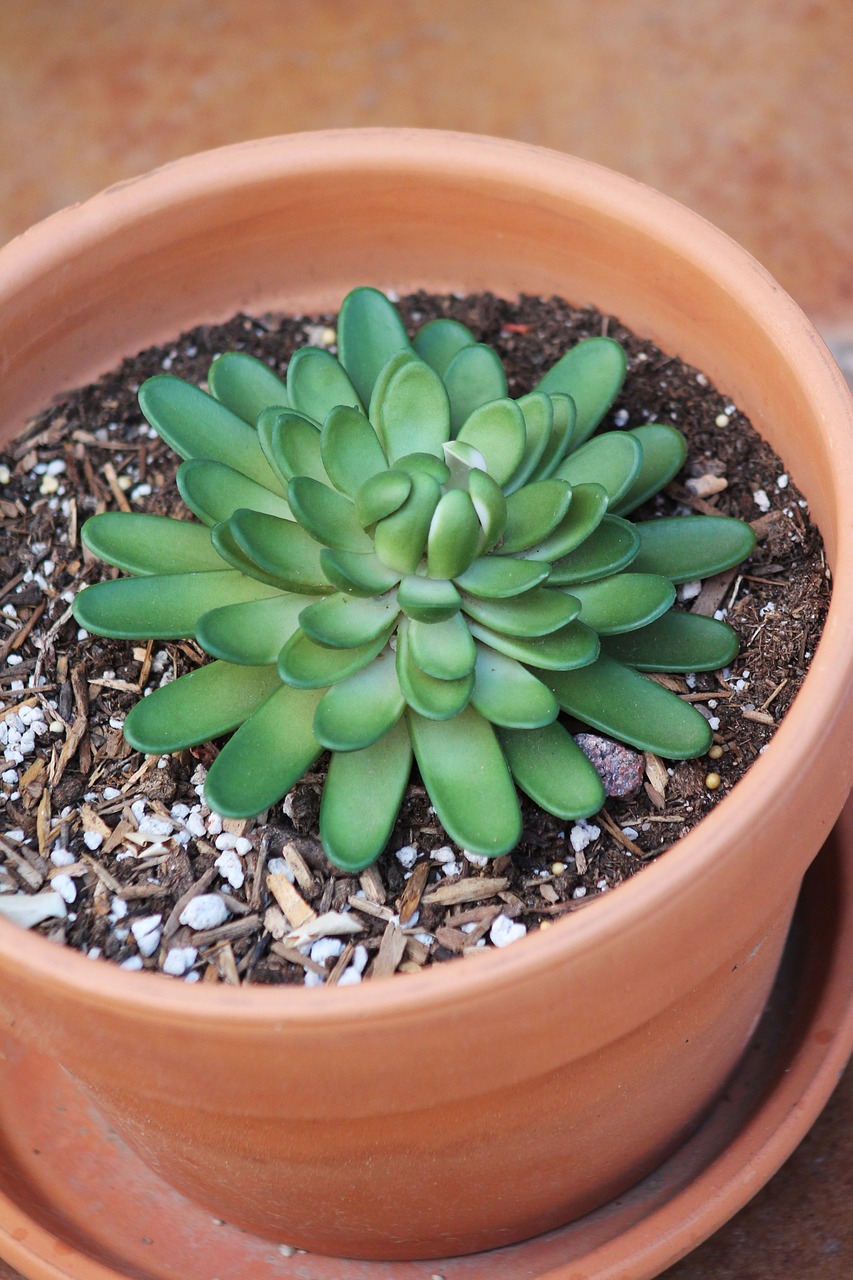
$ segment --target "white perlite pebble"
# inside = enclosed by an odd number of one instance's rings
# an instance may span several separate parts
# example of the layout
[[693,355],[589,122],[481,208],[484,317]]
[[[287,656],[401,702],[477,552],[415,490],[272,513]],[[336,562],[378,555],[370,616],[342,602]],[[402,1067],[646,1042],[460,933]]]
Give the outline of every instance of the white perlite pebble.
[[396,851],[395,856],[405,870],[409,870],[414,866],[418,858],[418,851],[413,845],[406,845]]
[[135,971],[139,971],[144,967],[142,958],[139,955],[135,955],[128,958],[122,962],[119,967],[126,970]]
[[767,494],[762,488],[753,492],[753,497],[756,504],[763,513],[769,512],[771,504]]
[[507,946],[525,936],[527,931],[523,923],[515,922],[502,913],[492,923],[489,933],[490,940],[495,947],[501,948]]
[[87,848],[93,852],[97,850],[103,842],[103,836],[97,832],[91,831],[86,831],[83,836],[83,840]]
[[54,890],[47,890],[34,895],[24,893],[6,894],[0,895],[0,915],[23,928],[31,928],[49,918],[64,918],[67,914],[66,906],[60,894]]
[[161,922],[163,917],[159,914],[139,918],[131,923],[131,931],[142,956],[147,957],[152,956],[159,946],[161,934]]
[[311,946],[309,954],[312,961],[321,965],[331,958],[337,958],[343,952],[344,946],[340,939],[330,938],[321,938]]
[[230,884],[232,888],[239,889],[243,886],[245,879],[243,868],[238,855],[233,849],[225,849],[215,861],[215,865],[223,877]]
[[485,856],[481,856],[466,849],[462,851],[465,859],[477,868],[484,868],[488,865],[489,859]]
[[195,947],[174,947],[169,950],[162,966],[163,972],[178,977],[184,976],[196,961],[198,953]]
[[58,867],[69,866],[76,862],[76,857],[70,850],[60,847],[56,847],[51,853],[50,857],[53,864]]
[[581,819],[573,825],[569,836],[571,845],[575,853],[583,851],[587,846],[600,837],[601,831],[599,827],[589,823],[585,819]]
[[180,923],[186,925],[194,930],[203,930],[217,927],[225,922],[230,914],[228,906],[219,894],[201,894],[192,899],[184,909],[180,916]]
[[456,860],[456,856],[453,850],[448,846],[443,846],[431,852],[431,859],[441,864],[451,863]]
[[64,873],[60,873],[52,878],[51,884],[54,890],[62,897],[66,904],[71,904],[76,900],[77,894],[77,890],[73,880],[70,876]]

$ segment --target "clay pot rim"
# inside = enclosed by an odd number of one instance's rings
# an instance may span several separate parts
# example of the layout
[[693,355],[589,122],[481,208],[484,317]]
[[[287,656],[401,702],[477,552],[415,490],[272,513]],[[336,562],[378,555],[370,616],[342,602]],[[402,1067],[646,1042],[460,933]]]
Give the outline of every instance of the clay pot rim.
[[[834,460],[835,579],[853,579],[853,523],[842,518],[844,497],[853,487],[853,400],[837,366],[808,318],[759,263],[723,232],[677,202],[628,177],[564,153],[498,138],[433,130],[382,128],[320,131],[266,138],[201,152],[113,186],[83,203],[53,214],[0,249],[0,288],[23,289],[31,272],[45,272],[106,232],[140,221],[164,203],[202,202],[206,193],[289,174],[359,168],[380,172],[413,169],[469,183],[478,180],[526,186],[546,202],[571,196],[609,221],[623,221],[650,237],[666,241],[670,251],[707,273],[707,262],[735,306],[758,318],[780,357],[789,363],[823,425]],[[59,992],[73,989],[78,998],[146,1011],[148,1017],[263,1024],[288,1019],[306,1023],[372,1018],[417,1011],[449,999],[476,1001],[478,993],[496,985],[511,986],[542,966],[566,965],[663,901],[684,894],[699,865],[726,858],[754,825],[755,816],[791,787],[799,761],[818,749],[825,725],[835,717],[838,687],[853,686],[853,591],[834,591],[826,626],[801,692],[766,750],[723,802],[661,859],[564,923],[466,963],[434,966],[405,980],[364,984],[356,988],[205,988],[152,973],[128,973],[109,963],[92,963],[86,957],[0,919],[0,953],[9,973],[25,969]]]

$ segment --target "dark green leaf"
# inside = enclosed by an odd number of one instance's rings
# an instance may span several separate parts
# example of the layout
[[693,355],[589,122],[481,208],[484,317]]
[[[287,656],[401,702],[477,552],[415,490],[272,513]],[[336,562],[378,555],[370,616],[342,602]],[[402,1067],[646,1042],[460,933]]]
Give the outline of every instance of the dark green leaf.
[[361,670],[330,687],[323,696],[314,717],[314,731],[319,741],[331,750],[348,751],[368,746],[390,730],[402,714],[405,702],[397,677],[394,655],[387,649]]
[[217,661],[201,667],[156,690],[135,704],[125,720],[124,733],[132,747],[147,754],[159,754],[178,751],[217,738],[241,725],[280,686],[276,670],[271,666],[248,667]]
[[419,330],[414,339],[413,345],[416,352],[442,379],[452,359],[465,347],[476,345],[476,340],[468,328],[454,319],[442,317],[428,322]]
[[637,523],[635,527],[640,537],[640,549],[632,567],[639,572],[659,573],[678,583],[704,578],[737,565],[751,553],[755,544],[755,535],[749,525],[731,517],[694,515],[685,517],[668,517]]
[[342,493],[354,498],[363,484],[372,477],[387,470],[387,460],[373,426],[364,414],[350,407],[338,406],[330,411],[323,424],[320,441],[322,463],[330,480]]
[[428,573],[435,578],[453,578],[467,569],[476,555],[481,535],[481,528],[477,514],[469,493],[461,489],[450,489],[441,496],[431,520],[427,544],[427,557]]
[[553,412],[553,419],[551,436],[542,457],[530,479],[548,479],[566,455],[572,444],[576,421],[576,410],[574,402],[569,396],[559,393],[550,393]]
[[526,638],[506,635],[472,622],[470,629],[475,638],[495,650],[524,663],[552,670],[566,670],[584,666],[595,659],[599,651],[599,641],[596,633],[578,621],[574,621],[560,629],[542,637]]
[[572,501],[572,489],[564,480],[549,479],[530,484],[507,496],[507,512],[505,529],[499,550],[502,555],[525,551],[541,543],[554,532],[566,514]]
[[287,372],[287,388],[290,405],[320,426],[335,406],[346,406],[362,410],[362,404],[354,387],[343,367],[333,355],[325,349],[307,346],[297,351],[290,361]]
[[119,512],[105,512],[91,517],[82,527],[81,536],[82,543],[98,558],[127,572],[139,575],[174,573],[225,569],[225,563],[212,544],[209,532],[204,525],[152,514]]
[[323,548],[320,553],[320,563],[324,574],[338,589],[355,595],[370,596],[381,594],[393,588],[400,580],[401,574],[387,567],[372,552],[367,554]]
[[451,433],[456,435],[473,412],[480,407],[492,401],[504,398],[507,394],[506,376],[499,358],[490,346],[483,344],[463,347],[450,362],[443,375],[451,406]]
[[453,616],[461,607],[461,597],[453,583],[445,579],[429,578],[416,575],[408,575],[401,580],[397,595],[398,604],[411,619],[426,622],[439,622]]
[[305,607],[307,598],[303,595],[278,593],[267,598],[212,609],[199,619],[195,633],[199,644],[212,656],[228,662],[255,666],[275,664],[282,646],[297,629],[299,614]]
[[722,669],[730,664],[738,652],[738,637],[731,627],[721,621],[699,615],[671,610],[646,627],[618,636],[608,637],[602,641],[602,652],[619,661],[643,671],[679,673]]
[[518,801],[506,761],[492,726],[470,706],[449,723],[427,719],[410,710],[406,715],[417,764],[431,801],[447,834],[461,847],[484,856],[497,856],[507,852],[517,844],[521,834],[521,817]]
[[381,396],[374,395],[370,415],[391,465],[399,458],[418,452],[432,453],[438,458],[443,458],[442,445],[450,439],[450,407],[444,385],[436,373],[425,362],[415,359],[404,363],[386,382]]
[[557,562],[582,545],[591,536],[605,516],[608,504],[607,494],[599,484],[588,483],[575,485],[568,511],[553,531],[538,544],[528,547],[523,553],[525,558],[537,561]]
[[281,479],[285,493],[292,476],[308,476],[320,482],[326,482],[327,476],[321,453],[321,434],[316,424],[294,410],[269,410],[260,415],[258,423],[258,437],[264,452],[276,474]]
[[285,383],[264,362],[245,352],[227,352],[214,360],[209,369],[208,382],[211,394],[229,409],[254,427],[261,412],[271,406],[285,409],[289,404]]
[[285,644],[278,658],[278,672],[282,681],[297,688],[318,688],[331,685],[355,673],[374,660],[384,647],[390,633],[390,628],[375,641],[358,646],[341,649],[318,644],[301,631],[297,631]]
[[213,397],[178,378],[167,375],[159,375],[144,382],[139,391],[139,403],[145,417],[169,446],[184,459],[199,457],[222,462],[275,492],[282,492],[279,480],[267,461],[260,443],[257,431]]
[[569,585],[595,580],[617,572],[631,564],[639,551],[640,539],[633,524],[619,517],[605,515],[599,524],[574,551],[552,563],[550,582],[555,585]]
[[559,705],[553,693],[525,667],[515,660],[478,644],[474,689],[471,696],[471,703],[481,715],[496,725],[525,729],[537,727],[554,721],[559,711]]
[[578,602],[561,590],[553,590],[546,587],[535,587],[525,593],[509,598],[493,600],[468,597],[463,598],[463,610],[474,621],[508,636],[529,638],[548,635],[564,627],[579,615],[580,609]]
[[440,680],[451,681],[467,677],[474,668],[476,657],[476,647],[467,624],[461,613],[457,612],[450,618],[440,622],[426,622],[412,621],[407,625],[410,655],[421,671]]
[[680,431],[666,424],[648,423],[629,432],[641,445],[643,456],[640,472],[627,492],[617,505],[610,507],[614,514],[624,515],[632,511],[660,491],[681,469],[686,458],[687,450],[686,440]]
[[480,554],[491,549],[499,540],[504,532],[506,521],[506,500],[500,487],[494,479],[484,471],[472,470],[468,475],[467,486],[483,531],[479,550]]
[[601,808],[605,799],[604,787],[597,772],[563,725],[555,721],[543,727],[532,730],[500,729],[498,737],[517,785],[540,807],[560,818],[568,820],[591,816]]
[[631,434],[622,432],[607,432],[590,440],[571,453],[556,469],[555,475],[566,480],[574,487],[584,483],[595,483],[603,486],[607,493],[611,509],[616,507],[631,488],[640,472],[643,458],[642,448],[638,440]]
[[704,754],[712,743],[712,734],[708,722],[697,710],[673,693],[628,667],[602,654],[595,663],[574,671],[541,670],[538,675],[555,693],[563,708],[578,719],[598,730],[638,749],[673,759],[691,758]]
[[412,478],[410,474],[398,469],[390,470],[386,469],[366,479],[357,492],[355,502],[356,514],[363,528],[369,528],[382,519],[398,510],[407,499],[412,489]]
[[613,403],[624,381],[627,361],[624,350],[617,342],[607,338],[590,338],[580,342],[560,359],[538,383],[536,389],[550,393],[558,392],[570,395],[577,406],[577,420],[573,440],[575,447],[588,439]]
[[394,353],[402,349],[410,349],[409,338],[397,311],[385,295],[372,288],[361,287],[349,292],[341,306],[338,321],[337,340],[339,359],[349,376],[363,404],[368,405],[380,371]]
[[360,524],[354,503],[338,490],[309,476],[293,476],[288,487],[288,499],[294,516],[312,538],[328,547],[359,552],[369,552],[372,548],[372,542]]
[[377,523],[374,532],[374,544],[376,553],[382,562],[402,575],[412,573],[416,570],[425,551],[431,521],[441,495],[439,484],[430,476],[420,473],[412,477],[412,490],[400,508]]
[[377,598],[363,598],[336,592],[304,607],[298,622],[306,635],[319,644],[345,649],[350,649],[373,642],[381,636],[386,636],[398,613],[397,601],[394,593]]
[[333,753],[321,799],[320,832],[324,850],[332,863],[348,872],[358,872],[376,860],[391,836],[410,775],[412,754],[407,724],[402,720],[373,744],[360,750]]
[[238,509],[247,508],[286,518],[291,518],[289,505],[285,499],[225,464],[204,459],[191,459],[180,464],[177,473],[177,486],[182,498],[191,511],[208,525],[213,525],[227,519]]
[[540,392],[534,392],[518,398],[517,403],[522,411],[525,423],[526,438],[523,456],[516,470],[506,485],[506,494],[513,493],[535,477],[540,462],[551,441],[554,416],[553,402],[547,394]]
[[397,630],[397,677],[407,703],[422,715],[432,719],[447,720],[457,715],[467,706],[474,684],[473,668],[467,676],[451,680],[439,679],[424,672],[416,663],[410,651],[408,627],[404,622]]
[[[310,594],[325,594],[330,586],[322,570],[320,558],[320,545],[297,523],[253,511],[239,510],[224,526],[233,537],[239,549],[262,570],[287,589]],[[222,526],[215,526],[214,535]]]
[[492,600],[504,599],[521,594],[545,581],[549,576],[549,566],[543,563],[510,557],[502,558],[492,556],[476,559],[465,572],[457,576],[456,583],[467,593],[478,598]]
[[210,808],[227,817],[251,817],[267,809],[283,797],[313,763],[322,750],[311,729],[314,712],[320,695],[316,690],[298,690],[280,686],[256,712],[241,725],[219,753],[209,770],[205,784],[205,799]]
[[515,472],[524,454],[526,435],[524,416],[516,401],[506,398],[491,401],[471,411],[458,433],[458,440],[472,446],[482,454],[486,462],[489,474],[499,486],[503,486]]
[[271,596],[273,589],[230,569],[220,571],[150,576],[137,578],[122,578],[94,585],[79,593],[74,602],[74,616],[79,624],[94,633],[124,639],[191,637],[201,616],[212,608]]
[[597,581],[571,586],[571,598],[577,599],[581,606],[580,620],[602,635],[618,634],[644,626],[664,614],[675,601],[675,589],[669,579],[656,575],[629,572],[617,574]]

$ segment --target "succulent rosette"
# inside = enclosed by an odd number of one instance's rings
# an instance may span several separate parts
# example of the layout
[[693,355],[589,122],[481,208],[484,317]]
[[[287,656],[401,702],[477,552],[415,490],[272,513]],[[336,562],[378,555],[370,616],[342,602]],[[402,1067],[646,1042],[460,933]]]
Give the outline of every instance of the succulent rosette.
[[339,313],[338,356],[309,346],[292,357],[284,383],[262,362],[240,352],[219,356],[209,370],[209,394],[171,375],[151,378],[138,393],[143,415],[181,457],[177,486],[195,521],[137,513],[104,513],[87,521],[82,538],[94,555],[132,575],[88,587],[75,601],[75,617],[90,632],[126,639],[193,638],[215,660],[156,690],[133,707],[124,724],[128,742],[146,753],[171,753],[231,733],[207,774],[206,799],[212,809],[229,816],[255,816],[285,795],[325,749],[331,752],[321,805],[320,833],[329,858],[342,868],[361,869],[376,859],[391,835],[414,760],[441,823],[459,846],[486,856],[507,852],[521,836],[518,788],[560,819],[590,816],[604,803],[602,781],[561,720],[561,712],[635,747],[669,758],[695,758],[711,745],[709,722],[691,706],[641,673],[716,670],[735,657],[738,639],[725,623],[673,609],[677,585],[739,564],[755,543],[749,526],[725,516],[664,517],[633,523],[625,517],[669,482],[685,462],[685,438],[670,424],[594,433],[620,391],[627,363],[622,347],[608,338],[585,339],[567,352],[530,393],[511,399],[499,357],[454,319],[433,320],[411,342],[397,310],[381,292],[362,287],[348,294]]

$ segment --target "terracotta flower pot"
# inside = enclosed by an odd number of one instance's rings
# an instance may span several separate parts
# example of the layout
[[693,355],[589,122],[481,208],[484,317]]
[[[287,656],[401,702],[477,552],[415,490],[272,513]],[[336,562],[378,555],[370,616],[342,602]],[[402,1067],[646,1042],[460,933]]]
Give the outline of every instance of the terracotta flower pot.
[[480,960],[347,989],[238,989],[197,986],[95,963],[0,921],[1,1023],[35,1052],[57,1059],[154,1170],[219,1216],[265,1236],[325,1253],[376,1258],[431,1257],[481,1249],[540,1233],[610,1199],[652,1169],[696,1125],[741,1057],[773,981],[802,876],[837,817],[853,780],[853,405],[840,375],[805,317],[748,255],[696,216],[632,181],[566,156],[495,140],[403,130],[306,134],[242,145],[184,160],[50,218],[0,252],[0,422],[6,438],[55,393],[102,373],[125,355],[201,321],[220,321],[237,311],[334,307],[352,285],[556,294],[596,305],[705,371],[769,439],[806,495],[825,539],[835,585],[830,617],[805,685],[767,751],[719,807],[663,858],[589,909]]

